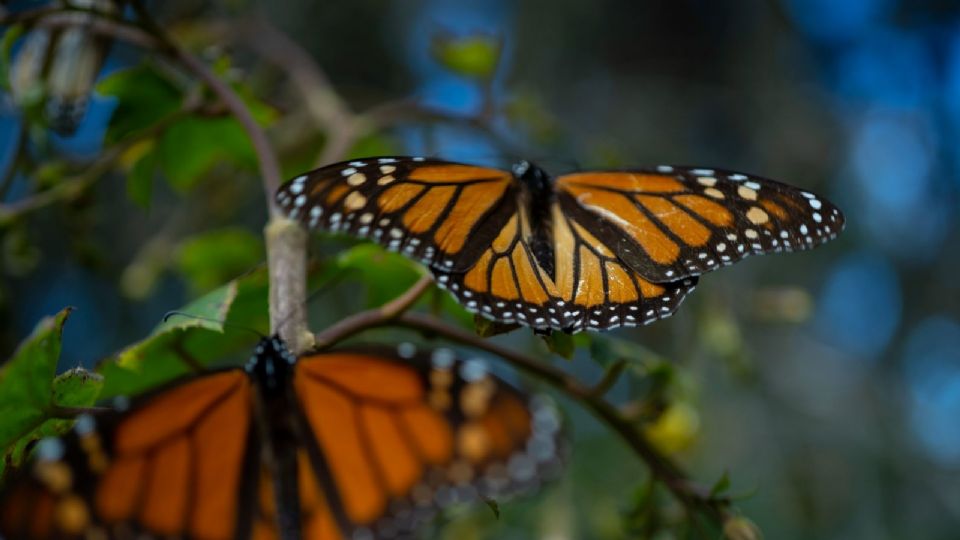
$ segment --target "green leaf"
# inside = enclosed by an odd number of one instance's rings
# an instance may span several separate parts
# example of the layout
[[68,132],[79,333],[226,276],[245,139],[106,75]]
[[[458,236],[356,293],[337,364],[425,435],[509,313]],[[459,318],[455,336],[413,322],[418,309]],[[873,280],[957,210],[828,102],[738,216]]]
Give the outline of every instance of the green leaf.
[[[86,370],[82,368],[75,368],[56,377],[52,382],[53,404],[59,407],[89,407],[95,403],[103,384],[103,378],[95,373]],[[54,418],[48,418],[37,427],[21,437],[4,450],[3,459],[0,463],[0,476],[2,476],[4,465],[9,464],[18,467],[26,456],[26,450],[30,444],[43,438],[61,435],[69,431],[73,424],[73,420]]]
[[53,380],[53,400],[56,405],[62,407],[84,407],[92,405],[96,400],[103,386],[103,377],[78,366],[59,375]]
[[147,389],[221,360],[227,355],[246,350],[255,338],[251,333],[225,327],[224,322],[243,328],[264,328],[267,324],[267,271],[259,268],[210,292],[179,310],[191,316],[173,314],[155,328],[148,337],[127,347],[114,356],[101,362],[96,370],[105,377],[105,383],[101,398],[109,398],[121,395],[135,395]]
[[483,497],[482,499],[484,503],[488,506],[493,513],[495,518],[499,520],[501,514],[500,509],[498,502],[494,499],[486,497]]
[[213,166],[226,161],[234,164],[251,168],[256,167],[256,157],[248,137],[238,122],[232,118],[213,118],[185,117],[171,125],[161,136],[158,149],[162,167],[172,187],[184,193],[194,187]]
[[232,276],[240,274],[263,260],[264,252],[261,237],[241,228],[227,228],[219,230],[212,231],[190,238],[180,245],[177,261],[180,271],[195,291],[208,291]]
[[5,463],[19,464],[28,444],[43,437],[63,433],[73,421],[53,418],[59,407],[82,407],[91,405],[95,401],[100,389],[101,378],[79,368],[55,377],[56,368],[60,353],[62,328],[72,309],[66,308],[54,316],[43,319],[0,370],[0,451],[3,457],[0,471]]
[[128,135],[147,128],[180,109],[182,100],[181,92],[149,64],[144,64],[131,68],[117,71],[104,78],[97,84],[96,89],[102,95],[117,98],[117,105],[113,112],[105,139],[107,145],[114,143]]
[[555,331],[544,337],[544,341],[550,351],[564,358],[569,359],[571,358],[576,348],[573,336],[564,332],[559,332]]
[[145,209],[149,208],[151,199],[153,184],[153,180],[157,165],[157,157],[155,152],[148,150],[133,164],[127,175],[126,187],[128,197],[136,204]]
[[730,487],[731,483],[728,471],[724,471],[721,477],[716,481],[712,487],[709,493],[709,498],[715,498],[720,495],[726,492]]
[[0,376],[0,416],[3,420],[0,430],[0,447],[9,444],[24,427],[31,425],[35,418],[41,418],[53,403],[51,389],[60,352],[60,332],[72,308],[66,308],[53,317],[44,318],[3,367]]
[[431,50],[436,60],[448,70],[463,76],[484,80],[492,78],[499,64],[502,46],[501,41],[491,36],[479,35],[457,37],[441,36],[433,40]]

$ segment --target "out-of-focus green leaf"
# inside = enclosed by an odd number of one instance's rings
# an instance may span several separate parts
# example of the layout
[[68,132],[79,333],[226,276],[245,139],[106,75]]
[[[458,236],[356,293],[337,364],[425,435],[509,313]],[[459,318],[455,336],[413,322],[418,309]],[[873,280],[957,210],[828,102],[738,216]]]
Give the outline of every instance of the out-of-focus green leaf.
[[101,362],[96,370],[106,378],[102,397],[107,398],[122,395],[134,395],[159,384],[188,373],[200,366],[205,366],[223,359],[225,355],[240,351],[251,345],[255,337],[250,333],[224,327],[223,320],[237,326],[254,329],[266,327],[267,321],[267,278],[265,269],[258,269],[218,288],[179,310],[196,317],[173,315],[163,322],[146,338],[124,349],[114,356]]
[[46,318],[39,323],[31,336],[26,339],[0,370],[0,451],[2,455],[0,468],[5,461],[15,465],[20,463],[27,444],[43,437],[61,433],[70,427],[71,421],[52,418],[56,413],[58,407],[82,407],[91,405],[96,399],[103,381],[99,376],[78,368],[55,377],[56,367],[60,353],[62,328],[71,310],[67,307],[55,316]]
[[544,337],[544,341],[550,351],[564,358],[569,359],[571,358],[576,348],[573,336],[564,332],[553,331],[549,336]]
[[244,103],[254,119],[259,124],[263,126],[269,126],[278,118],[279,114],[275,108],[256,97],[250,87],[245,85],[235,84],[233,87]]
[[157,166],[157,157],[156,153],[152,151],[152,144],[133,164],[127,174],[126,186],[128,197],[136,204],[145,209],[149,208],[151,200],[153,181]]
[[96,89],[101,95],[114,97],[118,100],[105,137],[106,144],[111,144],[130,134],[149,127],[162,119],[180,109],[182,100],[180,91],[148,64],[142,64],[135,67],[115,72],[104,78],[96,85]]
[[423,274],[418,266],[399,254],[391,253],[374,244],[365,243],[354,246],[336,258],[336,267],[341,271],[348,271],[348,275],[355,276],[362,280],[367,289],[366,305],[370,307],[379,306],[397,297],[412,285]]
[[463,76],[479,79],[490,79],[494,74],[499,63],[502,45],[501,41],[492,36],[480,35],[459,37],[439,36],[433,40],[431,50],[436,60],[448,70]]
[[716,497],[726,492],[730,488],[731,483],[728,471],[724,471],[721,477],[717,480],[711,488],[709,495],[712,498]]
[[180,271],[195,291],[206,291],[254,266],[265,257],[261,238],[244,229],[238,228],[227,228],[209,232],[189,238],[181,244],[177,257],[177,263]]
[[496,518],[499,519],[500,517],[500,509],[499,505],[497,501],[491,498],[486,498],[486,497],[482,499],[486,505],[490,508]]
[[253,168],[256,164],[256,157],[246,134],[238,122],[232,118],[212,118],[186,117],[171,125],[161,136],[158,149],[162,167],[172,187],[182,192],[187,191],[194,187],[213,166],[223,162]]

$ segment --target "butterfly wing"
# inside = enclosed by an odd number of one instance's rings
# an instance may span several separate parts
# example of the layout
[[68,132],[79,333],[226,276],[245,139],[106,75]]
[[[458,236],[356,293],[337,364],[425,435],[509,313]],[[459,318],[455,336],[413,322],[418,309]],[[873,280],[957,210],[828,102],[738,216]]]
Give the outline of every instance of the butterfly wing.
[[330,353],[304,358],[298,363],[294,386],[302,407],[304,423],[316,437],[307,447],[317,475],[318,485],[323,486],[334,517],[352,537],[377,538],[408,534],[438,509],[457,503],[477,501],[478,496],[496,498],[538,483],[544,473],[558,464],[558,418],[548,402],[522,395],[488,373],[480,360],[457,361],[452,351],[443,349],[417,354],[409,343],[393,351]]
[[511,173],[502,170],[423,158],[397,157],[382,157],[343,162],[318,169],[295,178],[278,190],[277,203],[290,218],[299,220],[311,229],[338,231],[373,240],[393,251],[399,251],[430,266],[459,269],[469,268],[515,210],[515,199]]
[[624,263],[648,280],[661,284],[697,275],[737,261],[749,255],[811,248],[837,236],[844,226],[844,218],[836,207],[821,197],[775,181],[734,172],[709,169],[664,166],[648,170],[576,173],[560,176],[556,183],[558,199],[565,214],[612,249]]
[[594,234],[572,219],[555,202],[551,207],[553,229],[554,271],[551,276],[538,262],[522,233],[524,217],[520,212],[510,220],[471,269],[464,273],[432,269],[439,285],[451,291],[467,309],[503,323],[519,323],[539,329],[578,331],[585,328],[604,329],[645,324],[670,316],[696,284],[695,277],[664,283],[652,283],[623,263],[613,247],[599,238],[610,236],[600,233]]
[[243,537],[250,527],[250,517],[239,498],[252,491],[246,485],[259,458],[257,439],[252,436],[250,406],[252,386],[248,377],[240,370],[230,370],[199,378],[140,400],[128,411],[81,417],[67,438],[43,440],[30,470],[8,480],[0,497],[0,535],[9,538],[130,538],[142,535],[160,537],[226,538]]

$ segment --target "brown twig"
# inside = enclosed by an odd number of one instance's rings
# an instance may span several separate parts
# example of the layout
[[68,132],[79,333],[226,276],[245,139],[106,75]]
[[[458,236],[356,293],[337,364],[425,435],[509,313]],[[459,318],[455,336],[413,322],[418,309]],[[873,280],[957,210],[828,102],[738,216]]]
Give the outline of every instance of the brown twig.
[[386,325],[397,319],[419,299],[433,283],[432,277],[424,276],[398,297],[378,308],[365,311],[345,319],[331,326],[314,336],[315,348],[320,349],[329,347],[351,336],[370,328]]

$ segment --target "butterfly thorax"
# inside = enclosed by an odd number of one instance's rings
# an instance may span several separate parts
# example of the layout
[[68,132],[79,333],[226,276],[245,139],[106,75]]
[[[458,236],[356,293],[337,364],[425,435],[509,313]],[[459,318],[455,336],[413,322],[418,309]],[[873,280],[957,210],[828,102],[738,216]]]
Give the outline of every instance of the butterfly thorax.
[[513,172],[520,185],[520,194],[521,214],[525,219],[524,236],[535,258],[540,266],[551,278],[555,280],[555,260],[554,245],[552,237],[552,214],[551,209],[555,196],[552,178],[542,169],[527,161],[521,161],[513,166]]
[[255,350],[255,354],[251,357],[246,366],[246,371],[255,379],[259,386],[267,396],[283,392],[293,376],[293,368],[297,358],[289,352],[283,342],[278,337],[262,338]]

